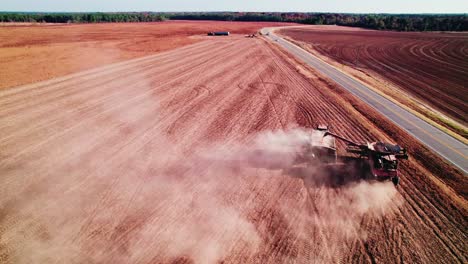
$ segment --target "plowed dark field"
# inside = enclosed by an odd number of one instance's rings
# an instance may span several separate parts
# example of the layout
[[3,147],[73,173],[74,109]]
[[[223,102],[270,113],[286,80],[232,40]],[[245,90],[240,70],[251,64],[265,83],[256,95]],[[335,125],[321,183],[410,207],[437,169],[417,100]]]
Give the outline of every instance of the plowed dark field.
[[374,263],[407,262],[412,263],[467,262],[466,201],[414,159],[402,163],[402,185],[396,189],[391,183],[351,181],[339,186],[331,185],[323,177],[323,168],[314,164],[300,167],[292,165],[296,149],[308,137],[307,130],[317,123],[328,123],[337,132],[357,141],[392,140],[343,98],[327,83],[313,74],[305,77],[293,62],[280,51],[263,40],[232,36],[228,38],[210,38],[189,46],[33,84],[0,90],[0,263],[324,263],[351,262]]
[[417,98],[421,99],[436,109],[466,124],[468,108],[468,89],[466,85],[468,81],[468,33],[411,33],[349,29],[341,27],[313,27],[309,28],[284,29],[280,32],[296,40],[310,44],[312,48],[322,54],[331,58],[336,61],[385,78]]

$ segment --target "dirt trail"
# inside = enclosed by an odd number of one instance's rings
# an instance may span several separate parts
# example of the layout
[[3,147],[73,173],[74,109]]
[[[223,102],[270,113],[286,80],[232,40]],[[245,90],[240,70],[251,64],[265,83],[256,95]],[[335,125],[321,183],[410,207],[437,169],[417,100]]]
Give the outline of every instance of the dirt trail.
[[[85,263],[109,262],[120,263],[248,263],[391,262],[466,262],[466,212],[443,190],[430,181],[422,167],[409,174],[416,165],[411,161],[403,165],[402,187],[397,190],[390,184],[356,182],[336,188],[313,178],[321,176],[320,169],[313,165],[301,170],[290,169],[292,153],[284,153],[275,161],[275,151],[297,145],[306,133],[297,127],[311,127],[317,123],[328,123],[337,131],[349,133],[351,139],[358,141],[386,138],[357,112],[343,106],[344,102],[332,94],[326,83],[307,79],[274,48],[262,40],[233,36],[205,41],[175,50],[93,70],[88,73],[0,91],[0,205],[0,263],[48,263],[52,262]],[[260,157],[255,150],[263,151]]]

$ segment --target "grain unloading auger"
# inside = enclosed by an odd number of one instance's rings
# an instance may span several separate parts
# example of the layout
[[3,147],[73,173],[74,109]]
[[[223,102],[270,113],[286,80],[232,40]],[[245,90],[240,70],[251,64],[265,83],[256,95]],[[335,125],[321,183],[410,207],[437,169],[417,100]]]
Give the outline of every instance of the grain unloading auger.
[[309,147],[309,157],[315,158],[323,162],[330,163],[337,162],[336,145],[335,138],[347,144],[346,152],[358,155],[360,162],[360,173],[364,179],[383,181],[392,181],[395,185],[399,184],[398,160],[403,159],[408,159],[407,151],[400,146],[384,142],[376,142],[363,144],[357,143],[342,136],[330,132],[327,126],[319,126],[312,132],[311,144]]

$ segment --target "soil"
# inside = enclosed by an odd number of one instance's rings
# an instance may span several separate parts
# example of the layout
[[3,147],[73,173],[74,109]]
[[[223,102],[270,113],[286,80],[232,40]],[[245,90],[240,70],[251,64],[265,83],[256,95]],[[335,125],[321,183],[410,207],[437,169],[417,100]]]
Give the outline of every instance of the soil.
[[343,69],[361,79],[372,84],[378,89],[407,104],[406,94],[418,100],[411,102],[418,111],[427,112],[426,108],[416,104],[425,104],[445,116],[452,118],[466,127],[467,122],[466,117],[468,110],[468,90],[466,86],[468,79],[468,33],[434,33],[377,31],[333,26],[314,26],[281,30],[281,33],[295,40],[306,44],[309,48],[339,64],[344,65]]
[[251,34],[266,26],[287,25],[287,23],[237,22],[205,21],[194,22],[186,21],[166,21],[153,23],[122,23],[84,24],[35,24],[3,23],[0,28],[0,89],[49,79],[111,63],[157,53],[197,42],[210,31],[229,31],[235,34]]
[[[61,77],[0,91],[0,228],[0,263],[101,262],[132,263],[279,263],[396,262],[435,263],[440,261],[466,263],[467,204],[465,198],[466,178],[454,169],[444,170],[444,163],[424,152],[412,138],[382,121],[381,117],[321,76],[299,64],[281,50],[261,38],[247,38],[239,35],[226,38],[202,38],[194,44]],[[342,185],[332,185],[323,179],[323,167],[313,164],[297,166],[289,162],[292,154],[277,152],[301,141],[315,124],[328,124],[333,131],[358,142],[385,140],[409,146],[412,158],[401,163],[401,185],[356,180]],[[442,176],[449,175],[459,185],[458,189]],[[339,154],[344,155],[344,145],[338,142]]]

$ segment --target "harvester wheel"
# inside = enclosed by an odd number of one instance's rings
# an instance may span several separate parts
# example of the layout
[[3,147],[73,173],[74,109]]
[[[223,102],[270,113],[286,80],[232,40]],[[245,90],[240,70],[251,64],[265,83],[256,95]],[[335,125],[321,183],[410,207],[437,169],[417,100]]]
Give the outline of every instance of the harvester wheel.
[[369,180],[373,178],[373,176],[371,172],[371,169],[369,165],[366,161],[361,161],[361,168],[360,166],[361,174],[361,178],[365,180]]
[[400,177],[396,176],[392,178],[392,181],[395,186],[397,186],[399,183],[399,178]]

